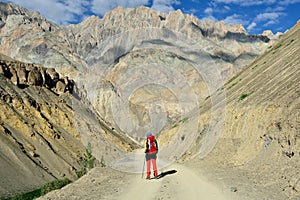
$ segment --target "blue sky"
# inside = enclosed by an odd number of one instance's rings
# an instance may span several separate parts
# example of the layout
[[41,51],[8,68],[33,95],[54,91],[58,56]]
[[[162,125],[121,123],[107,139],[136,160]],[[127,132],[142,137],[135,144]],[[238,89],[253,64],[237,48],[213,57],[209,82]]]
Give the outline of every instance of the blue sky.
[[[192,14],[202,20],[207,20],[218,21],[223,20],[227,23],[234,24],[242,24],[249,33],[258,34],[262,33],[265,30],[272,30],[273,33],[279,32],[283,32],[295,25],[299,18],[300,14],[300,0],[211,0],[207,1],[201,0],[10,0],[10,1],[29,9],[38,11],[48,19],[56,23],[66,25],[72,23],[78,23],[90,15],[96,15],[101,18],[105,13],[119,5],[126,7],[135,7],[143,5],[158,10],[168,13],[173,10],[181,9],[185,14]],[[3,2],[8,2],[5,0],[0,0]]]

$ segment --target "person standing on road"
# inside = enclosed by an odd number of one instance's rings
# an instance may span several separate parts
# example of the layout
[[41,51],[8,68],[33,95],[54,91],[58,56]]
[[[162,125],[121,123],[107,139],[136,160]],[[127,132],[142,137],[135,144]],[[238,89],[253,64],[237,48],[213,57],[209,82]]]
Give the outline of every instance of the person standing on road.
[[150,179],[151,169],[151,162],[152,164],[155,179],[157,176],[158,178],[158,173],[157,168],[156,161],[158,150],[158,145],[154,135],[153,136],[151,132],[149,132],[146,134],[147,138],[145,142],[145,151],[147,170],[147,174],[146,179]]

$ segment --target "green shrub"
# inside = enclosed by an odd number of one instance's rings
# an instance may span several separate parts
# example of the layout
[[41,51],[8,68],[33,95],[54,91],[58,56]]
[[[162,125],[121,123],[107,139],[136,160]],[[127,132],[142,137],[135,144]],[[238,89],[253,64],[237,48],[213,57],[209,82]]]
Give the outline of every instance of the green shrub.
[[45,184],[41,189],[41,194],[44,195],[53,190],[59,189],[65,186],[70,183],[72,182],[69,179],[65,178],[63,179],[58,179],[51,182]]
[[38,189],[24,194],[20,194],[14,197],[11,197],[4,200],[31,200],[39,197],[42,196],[41,191],[41,189]]
[[84,175],[91,169],[95,166],[94,165],[96,158],[92,155],[92,151],[91,144],[89,141],[88,144],[86,148],[86,154],[85,152],[84,157],[82,163],[82,168],[78,171],[76,173],[78,178],[82,177]]
[[275,50],[281,47],[282,45],[283,44],[279,44],[273,49]]
[[19,194],[14,197],[7,198],[6,200],[31,200],[39,197],[44,195],[53,190],[59,189],[72,182],[69,179],[65,178],[63,179],[57,179],[42,186],[42,188],[38,189],[35,190],[24,194]]
[[250,93],[246,93],[242,94],[239,98],[239,100],[243,100],[244,99],[250,95]]

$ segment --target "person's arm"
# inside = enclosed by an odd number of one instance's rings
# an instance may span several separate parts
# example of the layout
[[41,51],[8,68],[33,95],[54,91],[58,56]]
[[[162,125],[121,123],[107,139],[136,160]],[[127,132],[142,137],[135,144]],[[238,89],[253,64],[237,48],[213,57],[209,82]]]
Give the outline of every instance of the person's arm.
[[148,145],[147,138],[145,141],[145,148],[144,152],[147,153],[148,153],[149,148]]

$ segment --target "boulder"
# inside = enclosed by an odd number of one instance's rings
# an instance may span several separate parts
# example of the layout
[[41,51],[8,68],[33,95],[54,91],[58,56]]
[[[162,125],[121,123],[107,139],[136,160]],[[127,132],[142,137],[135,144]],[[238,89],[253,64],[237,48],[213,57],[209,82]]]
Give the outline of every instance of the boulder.
[[28,73],[28,84],[31,85],[41,86],[43,83],[43,78],[41,73],[36,66],[35,68]]

